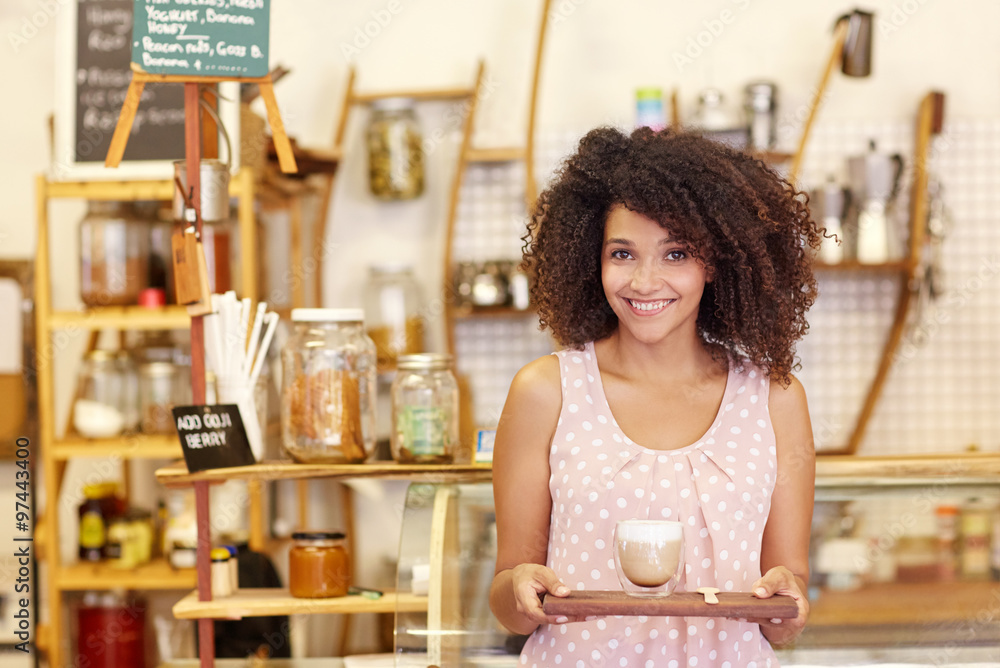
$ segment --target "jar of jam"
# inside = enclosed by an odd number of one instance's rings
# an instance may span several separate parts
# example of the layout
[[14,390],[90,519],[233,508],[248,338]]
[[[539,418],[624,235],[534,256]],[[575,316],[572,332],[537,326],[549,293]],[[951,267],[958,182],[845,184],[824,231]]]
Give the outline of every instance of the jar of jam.
[[314,532],[293,532],[294,544],[289,553],[289,587],[291,595],[298,598],[326,598],[346,596],[350,583],[350,569],[347,551],[343,544],[345,536],[343,532]]

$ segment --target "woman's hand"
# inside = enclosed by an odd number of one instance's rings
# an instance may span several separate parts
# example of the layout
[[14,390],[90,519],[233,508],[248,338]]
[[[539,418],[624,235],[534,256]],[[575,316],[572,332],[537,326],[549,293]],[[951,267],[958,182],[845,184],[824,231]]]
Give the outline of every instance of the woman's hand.
[[758,598],[768,598],[775,595],[789,596],[795,600],[798,608],[798,615],[793,619],[775,619],[760,622],[760,627],[763,634],[773,645],[780,647],[793,641],[803,631],[810,611],[804,583],[785,566],[777,566],[768,570],[753,586],[753,593]]
[[563,583],[552,569],[538,564],[526,563],[515,566],[511,571],[511,585],[513,589],[517,610],[534,624],[558,624],[583,620],[583,617],[573,617],[546,615],[542,609],[541,594],[563,597],[569,595],[570,589]]

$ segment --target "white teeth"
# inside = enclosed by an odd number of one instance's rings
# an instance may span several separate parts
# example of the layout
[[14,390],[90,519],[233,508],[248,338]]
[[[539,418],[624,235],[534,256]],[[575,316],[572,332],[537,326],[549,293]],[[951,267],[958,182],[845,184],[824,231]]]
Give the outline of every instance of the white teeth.
[[675,300],[665,300],[654,302],[639,302],[632,300],[628,300],[631,305],[638,310],[643,311],[648,311],[657,310],[664,307]]

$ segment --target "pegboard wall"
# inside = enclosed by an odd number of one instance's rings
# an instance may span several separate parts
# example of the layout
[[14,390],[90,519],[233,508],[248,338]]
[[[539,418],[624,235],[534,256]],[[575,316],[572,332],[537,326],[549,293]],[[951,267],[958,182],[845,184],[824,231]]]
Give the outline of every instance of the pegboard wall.
[[[859,454],[955,452],[972,445],[988,451],[1000,450],[1000,120],[949,121],[932,145],[930,170],[943,186],[943,198],[951,217],[941,248],[942,293],[917,313],[907,331],[862,444]],[[892,320],[901,280],[897,274],[860,270],[818,273],[821,294],[809,315],[810,332],[797,348],[802,367],[796,374],[806,387],[818,450],[837,448],[846,444],[876,369]],[[523,168],[519,162],[471,166],[463,190],[453,249],[455,260],[519,259],[525,222]],[[552,350],[553,344],[531,316],[461,321],[455,331],[460,371],[472,378],[477,422],[484,427],[496,425],[512,377],[523,364]],[[905,230],[914,132],[912,119],[896,121],[825,123],[815,127],[807,151],[800,184],[806,187],[818,186],[830,176],[843,182],[847,157],[864,153],[873,139],[881,152],[901,154],[907,164],[896,209],[898,227]],[[573,150],[581,132],[550,132],[539,135],[537,164],[542,185],[562,159]]]

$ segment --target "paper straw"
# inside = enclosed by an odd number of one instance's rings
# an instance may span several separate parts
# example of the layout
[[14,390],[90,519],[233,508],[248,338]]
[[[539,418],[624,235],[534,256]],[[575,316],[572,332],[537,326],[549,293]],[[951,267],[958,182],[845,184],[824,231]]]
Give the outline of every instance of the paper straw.
[[259,302],[256,311],[252,331],[249,337],[247,347],[247,352],[241,372],[244,377],[249,377],[257,354],[259,339],[266,309],[266,302]]
[[250,322],[250,315],[252,308],[252,301],[248,298],[243,298],[239,304],[238,355],[235,360],[234,368],[232,370],[235,375],[242,375],[244,369],[247,365],[247,337],[249,332]]
[[256,386],[257,381],[263,367],[264,361],[267,356],[267,351],[279,321],[278,313],[272,312],[267,314],[267,327],[264,336],[251,372],[249,385],[251,388]]

